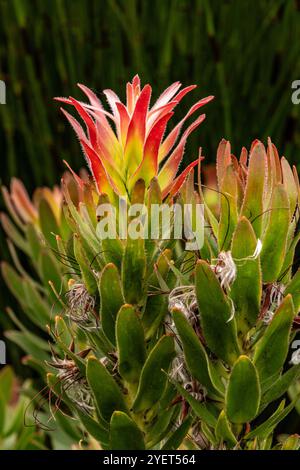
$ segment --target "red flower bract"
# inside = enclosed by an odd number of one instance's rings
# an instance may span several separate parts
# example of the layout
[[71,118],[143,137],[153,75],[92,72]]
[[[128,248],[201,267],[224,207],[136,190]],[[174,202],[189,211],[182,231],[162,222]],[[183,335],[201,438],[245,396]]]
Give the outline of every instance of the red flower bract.
[[83,85],[78,85],[88,98],[89,103],[83,103],[71,97],[56,99],[74,107],[85,124],[85,131],[77,120],[64,109],[62,110],[78,137],[99,193],[125,195],[130,193],[136,181],[140,179],[144,180],[147,186],[153,177],[157,177],[162,191],[163,198],[176,195],[188,174],[197,163],[198,159],[191,163],[182,174],[176,177],[183,155],[186,141],[188,137],[205,119],[205,114],[202,114],[182,132],[183,127],[187,119],[203,106],[213,99],[212,95],[200,100],[194,104],[185,116],[172,130],[168,135],[164,136],[168,122],[174,113],[174,109],[186,94],[194,89],[197,85],[192,85],[180,90],[181,82],[176,82],[169,86],[160,96],[151,108],[150,101],[152,89],[148,84],[141,89],[140,78],[136,75],[126,88],[126,105],[122,103],[118,96],[111,90],[103,90],[110,107],[110,112],[105,110],[101,102],[94,92]]

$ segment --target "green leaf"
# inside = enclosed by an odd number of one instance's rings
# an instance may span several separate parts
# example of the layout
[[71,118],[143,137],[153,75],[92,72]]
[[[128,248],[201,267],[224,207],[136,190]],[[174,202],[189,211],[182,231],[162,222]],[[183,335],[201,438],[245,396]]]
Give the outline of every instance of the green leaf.
[[201,431],[206,438],[210,444],[216,447],[219,445],[218,439],[216,437],[214,433],[215,429],[213,429],[205,424],[203,421],[201,424]]
[[115,411],[112,416],[110,423],[110,450],[145,450],[145,445],[143,435],[141,431],[137,426],[133,420],[126,414],[120,411]]
[[295,405],[295,400],[292,402],[285,408],[285,399],[280,404],[275,412],[266,420],[261,424],[244,436],[244,439],[251,439],[255,437],[266,438],[270,435],[278,424],[291,412]]
[[123,256],[124,254],[124,247],[122,241],[118,238],[113,239],[109,238],[106,238],[101,240],[101,245],[103,253],[106,263],[112,263],[117,266],[118,269],[121,270]]
[[66,282],[60,271],[58,261],[54,257],[50,251],[46,249],[43,249],[40,254],[39,262],[39,268],[42,278],[44,284],[48,289],[51,299],[56,305],[57,299],[52,289],[49,284],[49,280],[52,282],[57,292],[60,292],[62,287],[66,288]]
[[200,418],[200,420],[205,422],[206,424],[210,426],[215,427],[217,421],[215,417],[209,410],[205,404],[206,403],[202,403],[195,398],[178,383],[174,382],[174,386],[175,386],[179,393],[187,402],[191,407],[196,416]]
[[[148,295],[145,309],[142,316],[142,321],[145,331],[146,339],[150,338],[154,335],[158,328],[162,323],[163,319],[168,311],[167,295]],[[169,267],[172,256],[172,251],[166,248],[160,255],[154,266],[154,271],[148,279],[148,284],[154,292],[160,292],[161,289],[165,290],[169,290],[169,284],[172,285],[172,279],[176,279],[172,271],[171,273]],[[149,255],[148,250],[147,253]]]
[[106,265],[101,273],[99,283],[99,290],[101,306],[100,309],[101,324],[104,332],[107,337],[114,346],[116,344],[115,331],[115,326],[117,314],[119,310],[124,303],[124,299],[122,293],[121,282],[117,267],[114,264],[110,263]]
[[209,360],[204,347],[183,313],[175,307],[172,312],[176,328],[180,337],[183,347],[184,354],[187,367],[193,377],[206,388],[209,393],[220,395],[220,391],[215,389],[214,385],[212,383],[209,372]]
[[[86,208],[85,204],[83,203],[80,204],[81,211],[78,211],[71,199],[67,191],[65,191],[64,194],[66,198],[67,204],[67,208],[71,215],[81,236],[82,240],[86,242],[96,257],[99,253],[99,240],[96,235],[96,233],[91,223],[87,223],[87,220],[84,220],[82,214]],[[74,228],[71,223],[70,229],[74,232]],[[71,217],[67,217],[67,210],[66,215],[67,219]]]
[[2,262],[1,265],[1,272],[4,280],[6,284],[15,298],[22,302],[22,301],[24,297],[24,292],[23,288],[22,279],[18,274],[14,268],[10,266],[7,262]]
[[93,272],[85,252],[82,244],[77,234],[74,234],[73,246],[74,250],[75,257],[77,261],[80,268],[82,278],[86,288],[88,292],[93,296],[97,290],[97,283]]
[[122,393],[114,379],[100,361],[93,357],[89,357],[87,365],[87,380],[92,391],[100,414],[104,420],[109,421],[113,412],[117,410],[127,412],[127,407]]
[[88,263],[89,269],[91,269],[95,275],[103,269],[104,263],[102,254],[101,250],[100,246],[98,252],[95,253],[95,252],[90,245],[87,240],[86,240],[80,235],[78,235],[80,240],[86,261]]
[[168,312],[168,303],[167,296],[162,294],[154,295],[148,295],[146,302],[146,306],[142,316],[142,321],[145,332],[146,338],[148,340],[154,336],[158,329],[162,324],[164,319]]
[[134,383],[138,382],[146,357],[144,333],[142,325],[137,313],[133,307],[127,304],[120,308],[117,318],[116,329],[117,346],[119,361],[119,372],[123,379],[130,383]]
[[251,224],[245,217],[242,217],[239,222],[233,235],[231,251],[237,268],[237,276],[231,288],[230,296],[234,302],[235,308],[235,317],[239,328],[244,332],[255,324],[259,315],[262,290],[261,285],[261,272],[259,259],[251,257],[255,251],[257,243],[255,233]]
[[225,251],[229,249],[231,238],[237,223],[238,212],[237,209],[237,177],[233,165],[227,165],[220,187],[220,216],[218,232],[218,243],[220,251]]
[[143,297],[145,292],[146,258],[144,244],[144,239],[140,238],[136,239],[129,238],[128,236],[122,264],[122,279],[124,296],[127,303],[132,304],[138,304]]
[[290,435],[284,442],[282,446],[282,450],[299,450],[300,446],[300,438],[298,434],[293,434],[295,435]]
[[293,215],[298,201],[298,188],[294,177],[293,172],[288,162],[285,158],[286,157],[282,157],[281,160],[281,164],[283,183],[284,186],[288,196],[290,209],[290,215]]
[[27,354],[31,355],[42,360],[49,360],[49,354],[46,353],[46,351],[40,348],[39,344],[36,344],[35,339],[40,339],[32,334],[11,330],[5,332],[5,335],[8,339],[16,344]]
[[73,339],[74,339],[70,332],[69,327],[68,329],[67,325],[62,317],[57,315],[55,318],[55,332],[56,336],[58,336],[61,342],[68,346],[72,343]]
[[13,409],[13,416],[10,415],[10,412],[8,415],[9,419],[6,419],[5,428],[2,428],[2,434],[4,438],[9,437],[23,429],[24,425],[24,415],[26,407],[28,404],[28,400],[24,396],[20,396],[17,404]]
[[283,185],[278,183],[274,188],[273,191],[269,221],[263,237],[261,255],[260,255],[263,278],[263,282],[272,282],[276,281],[280,273],[285,258],[288,230],[290,222],[289,203],[287,195]]
[[102,447],[105,448],[103,449],[108,448],[109,442],[109,434],[107,430],[96,421],[87,414],[76,407],[76,412],[79,418],[83,425],[86,429],[88,433],[101,443]]
[[54,335],[57,345],[66,356],[73,361],[79,370],[82,376],[85,377],[86,375],[86,363],[84,359],[78,354],[75,354],[75,353],[71,351],[70,347],[65,344],[61,341],[60,337]]
[[[160,186],[156,177],[154,177],[150,182],[148,190],[147,198],[148,222],[148,235],[153,231],[152,224],[153,218],[152,220],[153,209],[155,206],[155,204],[162,204],[162,195]],[[156,240],[150,237],[145,240],[145,245],[147,256],[148,261],[150,261],[157,247],[157,243]],[[161,232],[161,218],[159,218],[157,227],[155,227],[158,233]]]
[[171,436],[167,439],[166,443],[163,445],[162,450],[177,450],[188,433],[190,428],[192,424],[192,420],[193,420],[191,416],[188,416],[180,425],[176,430],[172,432]]
[[177,404],[170,407],[168,402],[168,407],[164,409],[162,405],[161,407],[160,405],[158,414],[154,424],[149,428],[149,432],[147,432],[147,439],[146,444],[148,448],[152,448],[162,441],[173,427],[174,422],[176,422],[177,417],[181,410],[181,405]]
[[262,398],[262,405],[266,406],[273,401],[278,399],[286,393],[291,384],[297,380],[300,376],[300,365],[296,365],[292,367],[279,378],[275,382],[267,391]]
[[38,259],[41,248],[42,243],[41,241],[41,237],[36,228],[33,224],[29,224],[27,225],[26,226],[26,236],[30,249],[30,255],[32,259],[32,260],[36,261]]
[[289,338],[291,328],[294,316],[294,309],[291,295],[289,293],[275,313],[271,322],[266,329],[262,338],[260,339],[255,348],[254,359],[254,363],[258,371],[261,385],[263,391],[265,385],[270,378],[279,373],[285,361],[288,352]]
[[27,278],[22,277],[8,264],[4,262],[1,266],[2,270],[2,275],[8,287],[16,299],[17,299],[28,318],[32,321],[33,324],[44,330],[46,329],[46,325],[49,321],[51,311],[51,307],[47,306],[47,304],[41,296],[32,282],[32,281]]
[[295,400],[295,407],[298,414],[300,415],[300,384],[299,380],[295,381],[290,385],[290,386],[288,390],[288,395],[291,400]]
[[6,405],[1,389],[0,391],[0,438],[3,436],[4,432],[5,423],[6,419]]
[[103,445],[106,446],[108,445],[109,437],[108,432],[105,428],[83,411],[74,403],[70,400],[62,388],[60,381],[57,380],[57,378],[54,374],[48,373],[47,376],[47,382],[50,389],[58,398],[59,400],[63,400],[68,407],[72,410],[74,409],[79,418],[83,425],[90,434]]
[[237,336],[235,319],[229,320],[231,316],[231,306],[228,302],[217,278],[210,266],[204,260],[198,260],[196,267],[196,293],[200,314],[200,319],[203,330],[204,336],[209,348],[219,357],[229,364],[233,364],[240,354]]
[[50,304],[41,296],[39,292],[30,280],[24,279],[23,282],[24,295],[24,299],[26,302],[28,308],[33,312],[32,316],[34,323],[41,327],[43,329],[45,329],[46,325],[49,321],[51,316],[52,309]]
[[4,230],[6,234],[18,248],[28,255],[29,255],[29,247],[25,238],[7,216],[5,213],[1,213],[0,216],[1,223]]
[[26,356],[22,358],[22,364],[36,371],[40,376],[44,376],[46,371],[47,366],[45,362],[36,358],[34,358],[31,356],[30,355],[26,355]]
[[9,403],[12,397],[14,376],[13,370],[11,366],[5,366],[0,372],[0,391],[2,395],[2,399],[3,399],[5,403]]
[[240,356],[234,365],[231,373],[226,394],[226,414],[229,420],[233,423],[241,424],[249,422],[254,419],[258,411],[260,402],[260,389],[257,371],[250,359],[246,356]]
[[39,209],[39,217],[40,227],[43,234],[49,246],[56,250],[56,240],[55,235],[60,235],[60,229],[56,218],[50,205],[46,199],[42,198],[40,201],[38,211]]
[[109,356],[107,355],[111,354],[114,349],[114,347],[107,337],[103,331],[102,326],[101,328],[100,324],[96,330],[89,331],[85,331],[85,333],[91,344],[92,345],[98,349],[101,354],[102,352],[104,356]]
[[151,351],[142,370],[139,386],[133,405],[133,411],[137,413],[150,409],[161,397],[167,384],[167,377],[166,373],[170,366],[171,362],[175,355],[174,340],[171,336],[163,336],[157,343]]
[[74,441],[78,442],[82,438],[82,434],[78,428],[78,423],[71,417],[66,415],[63,410],[57,409],[56,409],[55,413],[55,417],[59,427],[64,433],[68,435],[68,437]]
[[295,311],[295,312],[299,312],[300,308],[300,267],[286,287],[284,293],[285,295],[290,294],[292,295]]
[[267,158],[265,148],[262,143],[257,141],[253,147],[249,157],[249,162],[247,182],[246,186],[244,199],[241,210],[241,214],[247,217],[251,222],[257,238],[260,238],[262,229],[263,213],[263,202],[265,179],[267,164]]
[[281,284],[288,285],[291,281],[293,270],[294,259],[295,255],[295,251],[299,242],[300,238],[300,231],[295,235],[296,219],[290,224],[289,231],[287,242],[287,247],[284,262],[282,266],[281,271],[279,277]]
[[227,418],[224,410],[222,410],[220,414],[215,428],[215,432],[217,439],[221,441],[221,442],[225,442],[229,448],[233,448],[237,443],[237,441],[233,433],[229,422]]

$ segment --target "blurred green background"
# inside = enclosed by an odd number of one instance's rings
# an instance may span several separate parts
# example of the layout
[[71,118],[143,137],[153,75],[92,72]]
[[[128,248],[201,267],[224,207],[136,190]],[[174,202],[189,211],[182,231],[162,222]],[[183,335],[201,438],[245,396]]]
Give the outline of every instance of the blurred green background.
[[[193,160],[200,144],[208,162],[213,162],[219,140],[223,137],[231,140],[234,153],[238,154],[243,145],[249,147],[254,137],[264,140],[270,135],[282,154],[300,167],[300,107],[291,103],[292,82],[300,78],[300,0],[4,0],[0,0],[0,79],[6,83],[6,105],[0,105],[1,181],[7,185],[12,175],[22,179],[30,192],[38,185],[52,185],[59,182],[64,166],[61,160],[66,159],[76,171],[85,164],[77,140],[59,110],[59,105],[52,100],[54,96],[82,96],[75,83],[82,82],[100,94],[103,88],[112,88],[124,99],[125,83],[138,72],[143,82],[152,83],[154,99],[173,81],[179,80],[185,85],[196,83],[199,88],[186,97],[176,112],[178,122],[194,101],[209,94],[215,95],[216,99],[205,108],[207,119],[190,138],[186,147],[185,164]],[[4,310],[6,304],[15,304],[0,281],[0,323],[0,330],[9,326]],[[8,344],[9,361],[13,361],[18,372],[27,375],[19,364],[20,350]],[[4,234],[0,231],[0,259],[8,257]]]
[[193,101],[208,94],[215,94],[216,100],[204,109],[208,119],[191,138],[185,156],[187,162],[194,159],[200,144],[208,160],[213,161],[218,141],[224,136],[232,141],[234,152],[239,153],[242,144],[248,146],[254,138],[266,139],[269,134],[279,148],[290,160],[297,162],[300,148],[299,116],[300,107],[291,103],[291,83],[300,77],[300,2],[293,0],[30,0],[0,0],[0,79],[5,81],[7,89],[7,105],[0,105],[0,135],[2,147],[1,178],[7,184],[12,174],[21,177],[30,190],[41,184],[51,185],[58,181],[63,170],[62,159],[68,160],[76,170],[84,163],[75,135],[59,112],[59,105],[52,100],[54,95],[82,97],[75,83],[82,82],[100,93],[103,88],[112,88],[124,98],[125,84],[135,73],[139,73],[143,82],[151,82],[155,98],[171,81],[180,80],[184,85],[195,83],[200,87],[186,98],[178,110],[179,118]]

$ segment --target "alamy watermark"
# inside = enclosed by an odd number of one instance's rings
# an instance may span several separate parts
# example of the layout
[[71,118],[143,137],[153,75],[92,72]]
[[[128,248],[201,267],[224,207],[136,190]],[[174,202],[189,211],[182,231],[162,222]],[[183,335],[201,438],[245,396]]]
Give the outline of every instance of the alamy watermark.
[[6,104],[6,85],[4,81],[0,80],[0,104]]
[[294,340],[291,345],[291,348],[293,351],[290,362],[291,364],[296,365],[300,364],[300,340],[298,339],[296,340]]
[[292,92],[291,100],[293,104],[298,105],[300,104],[300,80],[294,80],[292,83],[291,88],[296,91]]
[[128,206],[126,198],[120,197],[118,207],[107,203],[100,204],[97,208],[97,218],[98,222],[96,231],[100,239],[127,239],[127,237],[134,239],[140,238],[145,239],[159,240],[178,239],[184,240],[186,250],[198,250],[202,248],[204,241],[204,204],[175,204],[171,205],[165,204],[152,204],[148,206],[144,204],[136,203]]
[[6,363],[6,345],[4,341],[0,340],[0,365],[5,365]]

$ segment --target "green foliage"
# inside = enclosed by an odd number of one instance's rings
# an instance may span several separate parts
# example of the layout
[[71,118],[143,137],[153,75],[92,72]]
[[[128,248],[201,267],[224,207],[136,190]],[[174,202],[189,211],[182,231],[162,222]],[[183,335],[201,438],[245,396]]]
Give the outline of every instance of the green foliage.
[[[258,412],[260,401],[260,387],[258,373],[254,365],[247,356],[240,356],[233,366],[229,381],[226,394],[226,413],[231,422],[240,424],[249,422],[254,419]],[[240,404],[240,400],[242,399],[244,403],[242,407]]]
[[[230,142],[223,140],[218,147],[216,181],[217,203],[212,203],[208,188],[202,184],[199,171],[199,188],[195,192],[193,171],[184,181],[177,203],[204,203],[205,239],[202,249],[187,252],[182,240],[160,237],[154,241],[128,237],[124,240],[118,232],[115,239],[102,239],[98,224],[98,204],[109,201],[106,194],[98,194],[95,184],[84,175],[65,174],[61,186],[52,192],[46,188],[37,190],[31,202],[21,182],[13,179],[10,192],[4,188],[3,194],[10,216],[1,217],[14,267],[6,262],[2,263],[3,278],[25,314],[19,317],[10,309],[6,310],[16,329],[6,331],[6,336],[24,351],[27,364],[35,368],[49,393],[50,410],[43,406],[41,412],[43,421],[52,422],[57,412],[59,431],[67,434],[70,443],[82,441],[85,447],[121,450],[186,447],[215,449],[298,448],[298,441],[292,436],[276,441],[278,425],[298,404],[297,381],[299,377],[298,359],[293,354],[291,367],[290,349],[299,308],[299,272],[293,273],[293,263],[297,242],[299,183],[297,174],[278,153],[270,139],[266,149],[260,141],[253,141],[249,156],[244,148],[239,160],[231,154]],[[128,204],[143,200],[148,205],[162,198],[157,179],[153,179],[148,187],[139,179],[129,193]],[[9,374],[3,380],[6,405],[10,381]],[[4,422],[6,409],[1,401],[0,418]],[[284,396],[287,391],[293,399],[287,405]],[[27,442],[20,438],[16,445],[26,447]],[[141,219],[131,217],[130,223],[141,223]],[[170,196],[163,202],[173,205]],[[54,437],[52,447],[58,447]]]
[[124,305],[120,310],[118,314],[116,326],[117,346],[119,353],[119,371],[124,380],[130,383],[135,383],[139,382],[139,378],[146,359],[146,353],[144,331],[137,312],[129,305]]
[[231,306],[224,293],[217,278],[207,263],[201,260],[197,263],[196,270],[196,290],[197,300],[201,314],[201,319],[203,331],[209,347],[213,352],[226,362],[233,365],[239,354],[239,349],[235,321],[229,321],[232,315]]
[[[11,367],[6,365],[0,372],[0,450],[47,450],[51,432],[48,433],[39,426],[37,424],[33,415],[30,415],[29,410],[31,405],[37,406],[38,397],[33,397],[32,385],[29,381],[25,381],[21,387],[17,380]],[[53,441],[53,448],[58,449],[64,449],[77,442],[81,435],[72,426],[66,427],[67,419],[62,415],[56,417],[60,424],[60,428],[56,433],[56,437]],[[40,403],[39,414],[40,423],[47,421],[44,406],[44,405]],[[26,426],[24,426],[24,418],[26,422]]]
[[111,418],[110,427],[110,448],[113,450],[145,450],[145,446],[142,432],[140,430],[136,425],[132,419],[126,414],[120,411],[115,411]]

